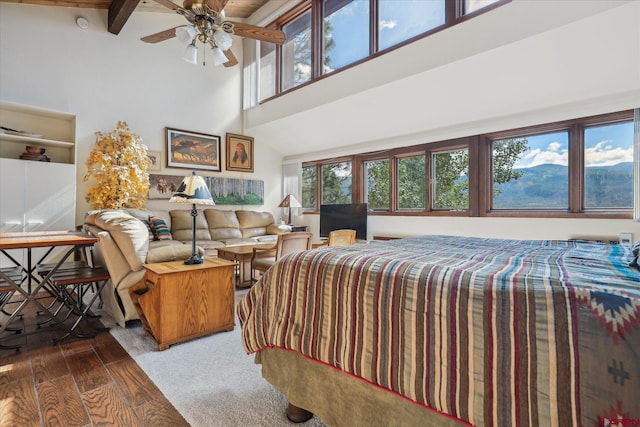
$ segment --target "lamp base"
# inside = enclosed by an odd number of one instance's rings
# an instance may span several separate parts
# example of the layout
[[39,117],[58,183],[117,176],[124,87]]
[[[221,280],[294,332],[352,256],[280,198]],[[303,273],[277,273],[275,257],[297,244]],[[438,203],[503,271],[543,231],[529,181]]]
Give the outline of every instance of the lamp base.
[[196,255],[192,255],[190,258],[184,261],[185,264],[188,265],[202,264],[204,260]]

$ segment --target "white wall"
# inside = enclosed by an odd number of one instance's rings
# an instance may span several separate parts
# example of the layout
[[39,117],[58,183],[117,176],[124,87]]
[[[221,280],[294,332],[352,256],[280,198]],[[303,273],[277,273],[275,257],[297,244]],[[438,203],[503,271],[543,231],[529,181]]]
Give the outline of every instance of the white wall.
[[[600,1],[547,2],[516,0],[491,12],[308,86],[247,111],[245,127],[266,141],[278,141],[278,149],[291,146],[284,162],[296,162],[416,144],[640,107],[640,2]],[[429,233],[524,238],[567,238],[580,235],[614,236],[621,232],[633,232],[635,240],[640,240],[640,223],[629,220],[589,219],[471,218],[370,216],[369,234],[411,235]],[[303,221],[318,232],[318,215],[304,215]],[[401,75],[406,64],[409,75]]]
[[[118,36],[106,31],[107,12],[98,10],[28,5],[0,2],[0,99],[76,114],[77,210],[76,220],[79,224],[89,207],[84,199],[88,185],[82,180],[86,170],[85,162],[94,144],[96,131],[107,132],[113,130],[119,120],[127,121],[131,130],[141,136],[150,150],[162,151],[165,163],[165,126],[221,136],[221,158],[225,159],[225,136],[227,132],[244,133],[241,112],[241,88],[242,66],[228,68],[187,64],[181,58],[184,47],[175,39],[154,45],[141,42],[140,37],[182,24],[185,19],[176,14],[147,12],[135,12]],[[226,172],[219,173],[197,172],[202,175],[223,176],[251,179],[265,180],[265,205],[245,208],[272,211],[276,216],[281,214],[276,207],[281,198],[281,155],[255,138],[255,173]],[[149,209],[171,209],[176,207],[164,201],[149,201]],[[84,31],[76,26],[75,18],[81,15],[90,21],[90,28]],[[163,173],[174,175],[187,175],[189,170],[163,167]],[[242,61],[241,40],[234,39],[234,53]],[[221,206],[225,210],[239,207]]]

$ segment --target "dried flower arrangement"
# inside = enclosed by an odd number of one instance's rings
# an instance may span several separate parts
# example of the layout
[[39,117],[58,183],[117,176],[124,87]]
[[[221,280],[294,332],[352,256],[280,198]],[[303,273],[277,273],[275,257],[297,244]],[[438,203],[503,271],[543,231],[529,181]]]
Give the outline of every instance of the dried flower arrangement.
[[147,155],[147,148],[142,142],[142,138],[131,132],[126,122],[119,121],[115,130],[105,134],[96,131],[96,144],[91,152],[87,161],[87,172],[84,178],[85,183],[92,177],[98,182],[89,188],[86,199],[91,204],[93,209],[117,209],[125,207],[139,208],[146,206],[149,187],[149,178],[148,169],[151,164],[151,160]]

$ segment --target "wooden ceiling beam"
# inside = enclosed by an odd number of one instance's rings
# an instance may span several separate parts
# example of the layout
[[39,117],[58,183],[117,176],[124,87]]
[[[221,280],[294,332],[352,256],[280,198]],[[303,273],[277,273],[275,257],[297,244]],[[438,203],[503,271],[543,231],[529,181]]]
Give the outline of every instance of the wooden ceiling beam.
[[140,0],[113,0],[108,10],[108,31],[113,34],[117,35],[122,29],[127,21],[138,5]]

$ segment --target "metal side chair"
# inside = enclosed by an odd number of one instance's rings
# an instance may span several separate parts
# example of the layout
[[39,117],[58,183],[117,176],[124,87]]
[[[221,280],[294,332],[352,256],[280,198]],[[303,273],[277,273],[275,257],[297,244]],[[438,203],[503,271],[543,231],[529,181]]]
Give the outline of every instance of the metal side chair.
[[256,270],[263,273],[269,269],[281,257],[290,253],[299,252],[311,249],[312,233],[308,232],[294,232],[279,235],[275,246],[271,248],[253,248],[253,252],[251,260],[251,278],[252,282],[256,280],[254,273]]

